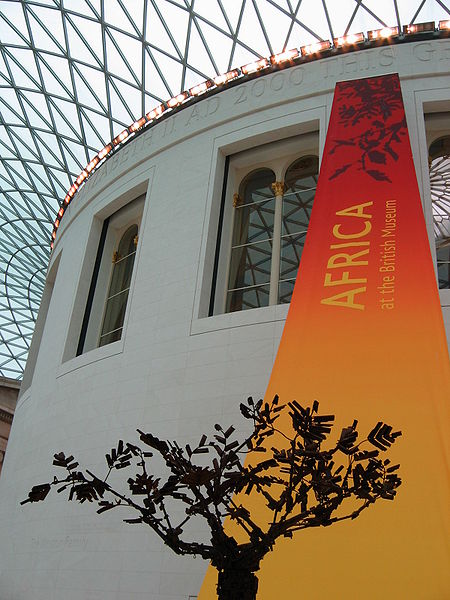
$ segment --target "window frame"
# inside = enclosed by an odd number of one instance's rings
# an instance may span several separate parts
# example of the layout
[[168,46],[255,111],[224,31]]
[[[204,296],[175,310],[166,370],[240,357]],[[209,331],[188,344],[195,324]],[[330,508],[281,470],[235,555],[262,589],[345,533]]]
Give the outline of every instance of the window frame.
[[[105,298],[98,343],[99,347],[106,345],[120,339],[123,330],[126,308],[131,287],[131,281],[134,269],[134,264],[136,256],[139,233],[139,228],[138,224],[133,222],[125,227],[123,232],[117,232],[115,248],[113,254],[112,264],[107,292]],[[120,319],[120,325],[112,330],[105,331],[105,327],[107,320],[114,313],[114,309],[109,309],[109,304],[111,300],[124,294],[127,293],[125,303],[125,309]],[[125,239],[125,236],[130,235],[131,230],[133,249],[122,257],[120,251],[122,243]],[[117,339],[102,343],[102,337],[110,336],[120,330],[120,335]],[[118,274],[118,280],[121,284],[119,289],[115,291],[112,290],[114,279],[117,272]],[[122,274],[117,271],[121,262],[124,266]],[[131,265],[127,261],[132,257]],[[128,286],[123,284],[128,280]]]
[[435,268],[437,285],[442,302],[445,298],[447,304],[450,300],[450,288],[443,288],[439,287],[438,267],[438,261],[436,245],[436,240],[434,223],[433,206],[431,194],[430,163],[430,149],[433,144],[440,139],[450,137],[450,107],[442,107],[438,105],[434,107],[432,104],[433,108],[444,108],[444,110],[424,110],[424,115],[425,137],[428,166],[427,170],[428,182],[427,190],[428,194],[427,210],[429,214],[429,230],[430,248]]
[[93,272],[79,337],[76,355],[77,357],[97,348],[108,346],[123,339],[124,328],[130,306],[133,283],[135,277],[137,258],[136,253],[130,282],[130,289],[127,299],[120,338],[101,346],[100,341],[106,307],[106,303],[114,269],[113,254],[124,234],[129,227],[137,224],[139,236],[145,201],[145,193],[137,197],[112,214],[103,221]]
[[[317,123],[312,130],[279,140],[253,147],[229,156],[223,184],[224,207],[222,223],[219,223],[219,229],[220,243],[216,249],[216,260],[217,266],[215,275],[212,285],[209,316],[234,313],[226,313],[226,300],[228,285],[233,233],[233,196],[239,189],[241,184],[250,173],[259,169],[271,169],[275,175],[275,182],[284,180],[288,168],[295,162],[303,157],[310,156],[316,156],[320,166],[320,131]],[[279,306],[278,302],[271,302],[269,306]],[[250,309],[236,312],[249,312]]]

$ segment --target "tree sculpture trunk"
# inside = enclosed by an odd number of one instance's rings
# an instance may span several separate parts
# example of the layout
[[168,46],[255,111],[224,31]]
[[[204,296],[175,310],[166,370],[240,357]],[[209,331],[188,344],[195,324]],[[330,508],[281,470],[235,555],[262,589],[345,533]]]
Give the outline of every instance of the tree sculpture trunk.
[[258,579],[254,573],[249,569],[232,563],[221,570],[219,570],[217,591],[219,600],[256,600],[256,596],[258,587]]
[[267,552],[266,545],[260,540],[256,543],[252,541],[239,545],[233,537],[229,536],[221,529],[215,529],[211,539],[215,552],[211,559],[211,564],[218,570],[217,600],[256,600],[258,585],[258,579],[254,574],[259,570],[261,561]]

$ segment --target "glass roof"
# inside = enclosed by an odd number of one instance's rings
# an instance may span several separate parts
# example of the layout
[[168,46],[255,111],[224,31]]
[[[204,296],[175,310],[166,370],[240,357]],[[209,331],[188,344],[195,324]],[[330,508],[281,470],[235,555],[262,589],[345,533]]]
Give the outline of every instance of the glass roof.
[[320,40],[332,39],[348,33],[450,18],[449,2],[442,0],[38,0],[0,0],[0,376],[21,378],[25,363],[43,288],[50,249],[50,236],[55,215],[70,186],[91,158],[122,130],[161,102],[204,80],[263,57]]

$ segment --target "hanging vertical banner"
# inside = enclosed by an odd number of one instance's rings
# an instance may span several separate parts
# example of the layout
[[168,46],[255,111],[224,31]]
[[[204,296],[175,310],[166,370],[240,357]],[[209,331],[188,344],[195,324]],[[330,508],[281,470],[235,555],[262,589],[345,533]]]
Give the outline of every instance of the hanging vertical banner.
[[[290,540],[280,540],[264,560],[260,571],[258,599],[267,600],[350,598],[378,599],[387,597],[438,600],[450,597],[450,508],[449,441],[450,365],[435,277],[412,157],[398,75],[391,75],[337,83],[314,206],[291,305],[266,394],[268,402],[277,393],[283,403],[295,399],[306,407],[318,399],[322,413],[336,414],[335,435],[357,418],[359,431],[368,433],[377,421],[384,421],[403,433],[389,457],[401,464],[399,474],[403,481],[394,502],[380,500],[356,519],[299,532]],[[209,569],[198,600],[216,598],[214,570]]]

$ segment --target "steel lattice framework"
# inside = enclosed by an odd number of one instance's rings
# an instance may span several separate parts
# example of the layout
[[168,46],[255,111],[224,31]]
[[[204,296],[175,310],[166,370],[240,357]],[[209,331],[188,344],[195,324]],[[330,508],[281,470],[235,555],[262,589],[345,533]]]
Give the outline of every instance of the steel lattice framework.
[[161,102],[207,78],[229,71],[233,67],[294,47],[355,32],[427,21],[450,18],[448,3],[443,0],[33,0],[0,0],[0,375],[20,379],[24,367],[42,292],[50,250],[49,239],[58,206],[76,177],[93,156],[124,128]]

